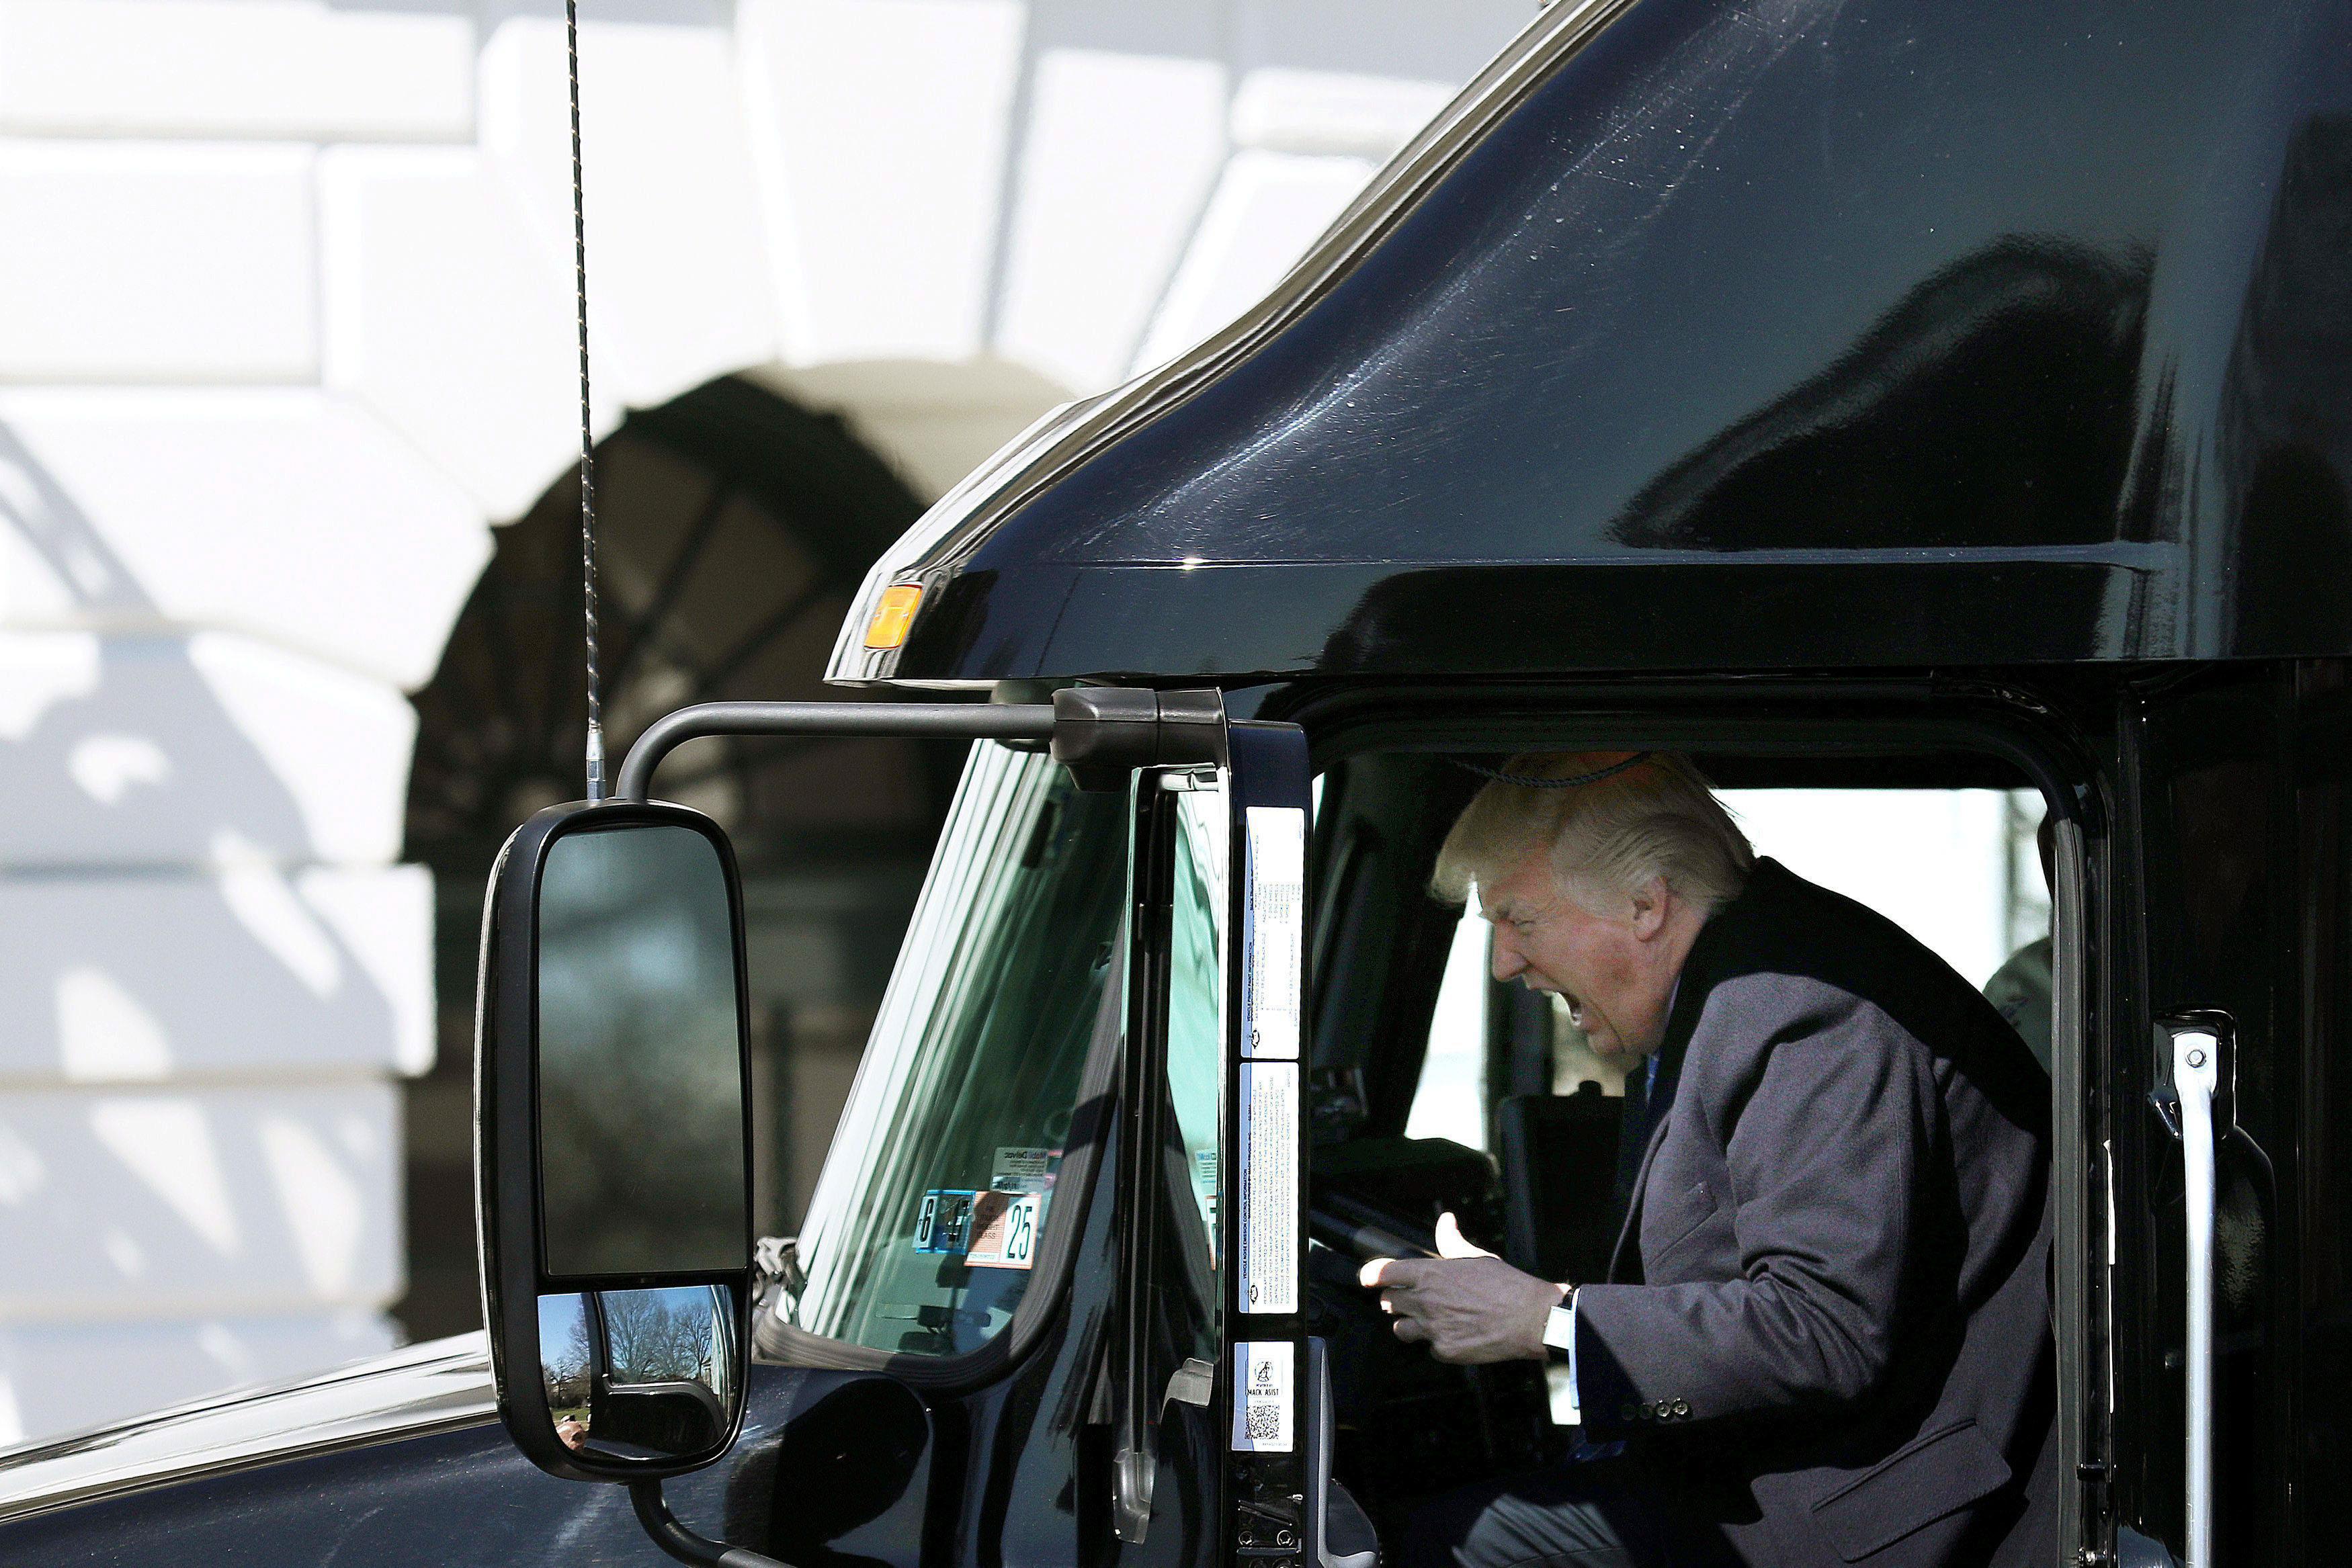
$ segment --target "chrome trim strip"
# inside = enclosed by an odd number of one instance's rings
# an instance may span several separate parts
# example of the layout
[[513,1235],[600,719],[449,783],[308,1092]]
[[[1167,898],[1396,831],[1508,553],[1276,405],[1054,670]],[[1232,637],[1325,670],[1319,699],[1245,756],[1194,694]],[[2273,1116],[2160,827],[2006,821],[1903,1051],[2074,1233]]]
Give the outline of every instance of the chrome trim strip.
[[0,1451],[0,1522],[109,1496],[283,1459],[486,1422],[496,1417],[496,1403],[484,1335],[478,1332],[427,1343],[294,1383],[244,1391],[148,1415],[121,1423]]
[[2186,1188],[2186,1315],[2185,1486],[2182,1568],[2212,1568],[2213,1410],[2212,1387],[2215,1354],[2213,1319],[2216,1173],[2214,1103],[2219,1080],[2220,1036],[2209,1030],[2185,1028],[2173,1035],[2173,1076],[2179,1104]]
[[1203,342],[1115,390],[1053,410],[943,497],[869,570],[839,633],[825,677],[830,684],[857,685],[891,682],[901,650],[868,651],[863,634],[881,593],[895,583],[919,583],[929,597],[956,572],[993,527],[1021,505],[1106,447],[1162,413],[1260,348],[1320,300],[1496,123],[1630,5],[1633,0],[1555,0],[1380,172],[1325,233],[1261,301]]
[[[2086,851],[2082,825],[2061,820],[2054,831],[2053,1078],[2053,1260],[2057,1422],[2060,1476],[2077,1477],[2084,1454],[2087,1326],[2089,1322],[2087,1189],[2092,1175],[2084,1127],[2093,1112],[2086,1096],[2084,1006]],[[2070,1482],[2059,1488],[2060,1543],[2068,1561],[2084,1545],[2083,1487]]]

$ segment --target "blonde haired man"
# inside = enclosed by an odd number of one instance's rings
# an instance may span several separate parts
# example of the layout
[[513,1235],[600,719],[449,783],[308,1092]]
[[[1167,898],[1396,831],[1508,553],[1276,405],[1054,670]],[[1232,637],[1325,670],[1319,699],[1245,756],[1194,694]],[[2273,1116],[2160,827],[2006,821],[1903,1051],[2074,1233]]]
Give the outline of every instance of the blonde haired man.
[[1598,1051],[1632,1066],[1620,1189],[1627,1211],[1606,1281],[1543,1282],[1465,1246],[1444,1225],[1445,1259],[1368,1264],[1399,1335],[1449,1361],[1564,1360],[1588,1447],[1624,1442],[1612,1458],[1479,1489],[1423,1511],[1405,1552],[1405,1568],[1517,1568],[1521,1564],[1775,1563],[1798,1568],[2047,1563],[2054,1551],[2053,1390],[2046,1289],[2048,1081],[2001,1017],[1968,983],[1893,924],[1755,855],[1686,758],[1622,753],[1521,757],[1483,789],[1447,837],[1434,879],[1441,896],[1475,894],[1494,930],[1494,973],[1562,997]]

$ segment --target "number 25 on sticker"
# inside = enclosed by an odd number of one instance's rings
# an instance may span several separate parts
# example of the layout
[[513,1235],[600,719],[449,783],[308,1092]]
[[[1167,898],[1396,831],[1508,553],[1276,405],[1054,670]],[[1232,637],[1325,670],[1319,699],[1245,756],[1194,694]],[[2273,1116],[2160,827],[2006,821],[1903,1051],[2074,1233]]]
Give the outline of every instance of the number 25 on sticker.
[[974,1205],[973,1239],[965,1261],[972,1267],[1031,1270],[1046,1194],[991,1192],[978,1195]]

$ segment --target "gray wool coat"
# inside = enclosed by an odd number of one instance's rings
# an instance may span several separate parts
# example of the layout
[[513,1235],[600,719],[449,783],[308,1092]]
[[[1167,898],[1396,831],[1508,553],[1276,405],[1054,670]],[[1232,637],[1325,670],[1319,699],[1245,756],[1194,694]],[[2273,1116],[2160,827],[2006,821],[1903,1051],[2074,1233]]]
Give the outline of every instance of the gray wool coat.
[[1883,916],[1760,859],[1745,891],[1709,919],[1686,958],[1661,1053],[1660,1082],[1674,1082],[1670,1106],[1649,1139],[1608,1281],[1583,1286],[1577,1303],[1577,1379],[1589,1437],[1627,1437],[1685,1521],[1722,1533],[1745,1561],[1799,1568],[1912,1568],[2053,1561],[2056,1488],[2048,1203],[2050,1080],[1995,1009],[1937,957]]

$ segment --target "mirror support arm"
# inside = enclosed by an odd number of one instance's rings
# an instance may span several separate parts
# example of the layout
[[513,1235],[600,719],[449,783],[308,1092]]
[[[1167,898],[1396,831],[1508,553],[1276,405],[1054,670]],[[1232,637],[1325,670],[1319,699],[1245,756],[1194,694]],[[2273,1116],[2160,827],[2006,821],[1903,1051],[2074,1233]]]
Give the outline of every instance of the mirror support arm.
[[703,1568],[786,1568],[783,1563],[762,1554],[704,1538],[681,1524],[666,1502],[659,1479],[635,1482],[629,1489],[637,1518],[649,1535],[674,1559]]
[[617,800],[645,801],[656,769],[668,752],[688,740],[723,734],[1003,740],[1049,742],[1055,735],[1055,708],[1045,705],[940,703],[727,702],[694,705],[669,713],[647,727],[631,747],[615,782]]
[[996,740],[1046,745],[1085,790],[1124,789],[1129,771],[1142,767],[1223,763],[1227,754],[1223,695],[1213,688],[1164,692],[1140,688],[1075,687],[1057,691],[1051,705],[939,703],[729,702],[695,705],[674,711],[650,725],[630,748],[616,780],[616,800],[645,802],[655,771],[671,750],[688,740],[724,734]]

